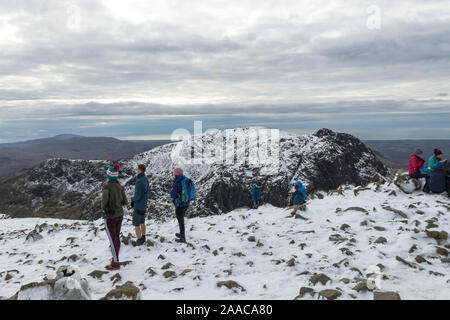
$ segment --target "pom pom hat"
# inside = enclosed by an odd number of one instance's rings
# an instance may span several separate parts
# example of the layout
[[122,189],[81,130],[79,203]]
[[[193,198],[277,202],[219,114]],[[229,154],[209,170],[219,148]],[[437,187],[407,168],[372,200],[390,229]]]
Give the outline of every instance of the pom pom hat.
[[106,177],[110,180],[117,180],[119,175],[120,166],[117,163],[112,166],[109,167],[106,172]]

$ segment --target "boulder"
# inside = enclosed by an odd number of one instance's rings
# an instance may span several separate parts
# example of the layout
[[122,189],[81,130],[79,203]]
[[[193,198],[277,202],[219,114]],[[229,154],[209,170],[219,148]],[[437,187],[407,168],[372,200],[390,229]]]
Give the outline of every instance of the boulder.
[[375,291],[373,294],[373,300],[401,300],[400,295],[396,292],[383,292]]
[[120,286],[117,286],[106,294],[101,300],[140,300],[141,298],[141,292],[139,288],[134,285],[131,281],[127,281],[126,283]]
[[380,237],[376,239],[375,242],[377,244],[383,244],[387,243],[387,239],[384,237]]
[[296,300],[303,298],[306,294],[308,294],[311,296],[314,296],[315,292],[314,293],[314,289],[307,287],[301,287],[299,291],[299,295],[293,299]]
[[325,298],[329,300],[334,300],[341,296],[343,294],[339,291],[334,289],[326,289],[319,292],[319,297]]
[[33,242],[38,241],[42,239],[43,239],[43,237],[39,232],[38,226],[36,226],[34,230],[27,234],[25,242]]
[[402,173],[397,175],[394,179],[394,184],[402,191],[407,194],[410,194],[421,189],[422,184],[421,183],[418,179],[416,179],[409,177],[408,173]]
[[86,279],[82,279],[80,275],[79,268],[76,266],[70,265],[72,266],[62,266],[57,270],[55,279],[47,280],[40,282],[35,282],[23,285],[15,296],[17,300],[90,300],[90,290],[88,281]]
[[234,291],[239,291],[243,292],[247,290],[244,290],[246,289],[236,282],[232,280],[229,280],[225,281],[221,281],[216,284],[218,288],[225,287]]
[[332,280],[326,275],[322,273],[320,274],[318,274],[317,273],[310,277],[309,282],[315,285],[319,282],[323,285],[326,285],[327,282]]

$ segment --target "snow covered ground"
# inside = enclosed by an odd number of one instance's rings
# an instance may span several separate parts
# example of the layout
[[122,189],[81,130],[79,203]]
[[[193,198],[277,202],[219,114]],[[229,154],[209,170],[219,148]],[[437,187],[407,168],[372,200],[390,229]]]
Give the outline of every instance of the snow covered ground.
[[[323,289],[337,289],[342,291],[341,299],[372,299],[373,292],[353,290],[356,284],[366,279],[366,274],[380,269],[376,265],[381,263],[383,270],[374,275],[382,291],[397,291],[403,299],[450,299],[449,263],[446,254],[450,242],[446,240],[438,244],[436,240],[427,236],[425,229],[436,231],[449,231],[450,200],[444,195],[404,194],[395,186],[370,184],[370,190],[355,192],[353,186],[343,187],[343,194],[324,195],[323,199],[315,198],[309,201],[307,210],[296,212],[308,220],[293,217],[290,210],[266,205],[256,210],[239,209],[225,215],[188,219],[187,224],[188,244],[179,244],[173,241],[177,226],[176,219],[166,222],[147,221],[149,246],[135,247],[123,244],[120,253],[121,261],[132,261],[117,272],[108,272],[99,279],[87,275],[93,271],[103,270],[110,258],[110,252],[102,221],[81,221],[29,218],[25,219],[10,219],[0,216],[0,296],[6,298],[15,294],[23,284],[53,277],[58,266],[74,263],[80,267],[82,276],[89,280],[94,300],[100,298],[114,287],[111,277],[119,273],[122,278],[116,285],[131,281],[142,290],[142,299],[292,299],[298,295],[300,287],[311,287],[317,292]],[[232,279],[244,287],[245,291],[217,287],[217,282]],[[309,280],[314,273],[322,273],[332,279],[325,284],[310,284]],[[25,238],[37,225],[41,225],[43,238],[35,241]],[[125,237],[133,231],[130,215],[125,217],[122,232]],[[173,278],[163,276],[166,271],[174,271]],[[374,243],[381,237],[385,237],[387,243]],[[416,259],[419,255],[427,261],[418,263]],[[303,299],[314,299],[307,294]],[[389,209],[402,210],[400,214]]]

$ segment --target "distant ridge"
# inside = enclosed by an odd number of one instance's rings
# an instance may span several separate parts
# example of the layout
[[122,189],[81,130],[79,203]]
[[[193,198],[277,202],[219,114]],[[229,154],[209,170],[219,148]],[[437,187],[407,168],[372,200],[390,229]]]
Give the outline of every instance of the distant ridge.
[[445,158],[450,159],[450,140],[446,139],[438,140],[440,139],[429,139],[425,140],[367,140],[363,141],[367,146],[375,151],[381,157],[394,164],[389,166],[397,165],[402,168],[406,168],[408,165],[409,158],[416,148],[419,147],[424,151],[424,155],[426,162],[433,153],[434,148],[440,149],[443,153]]
[[11,143],[0,144],[0,176],[16,172],[22,169],[31,167],[43,161],[53,158],[61,158],[86,160],[90,159],[95,160],[114,160],[132,157],[137,154],[151,149],[158,146],[171,142],[167,140],[133,141],[125,141],[110,137],[86,137],[70,134],[61,134],[54,137]]

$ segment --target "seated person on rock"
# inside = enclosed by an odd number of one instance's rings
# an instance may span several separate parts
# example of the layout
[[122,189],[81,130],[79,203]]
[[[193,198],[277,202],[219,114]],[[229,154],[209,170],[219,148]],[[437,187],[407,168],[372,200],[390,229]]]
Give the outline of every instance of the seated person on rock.
[[430,171],[429,182],[429,188],[431,192],[436,193],[441,193],[445,191],[447,191],[447,195],[450,196],[450,177],[444,167],[443,163],[439,162],[438,162],[433,170]]
[[430,171],[434,169],[439,162],[444,162],[442,151],[438,149],[434,149],[434,154],[429,158],[428,162],[428,166]]
[[417,148],[415,152],[410,156],[409,165],[409,176],[416,179],[425,178],[427,177],[427,174],[422,173],[421,171],[425,163],[425,160],[421,157],[423,157],[423,151],[419,148]]
[[428,192],[429,189],[428,184],[428,174],[422,172],[425,161],[422,157],[423,157],[423,151],[419,148],[417,148],[414,153],[410,156],[409,165],[409,176],[412,178],[416,179],[425,178],[425,184],[423,188],[423,192]]

